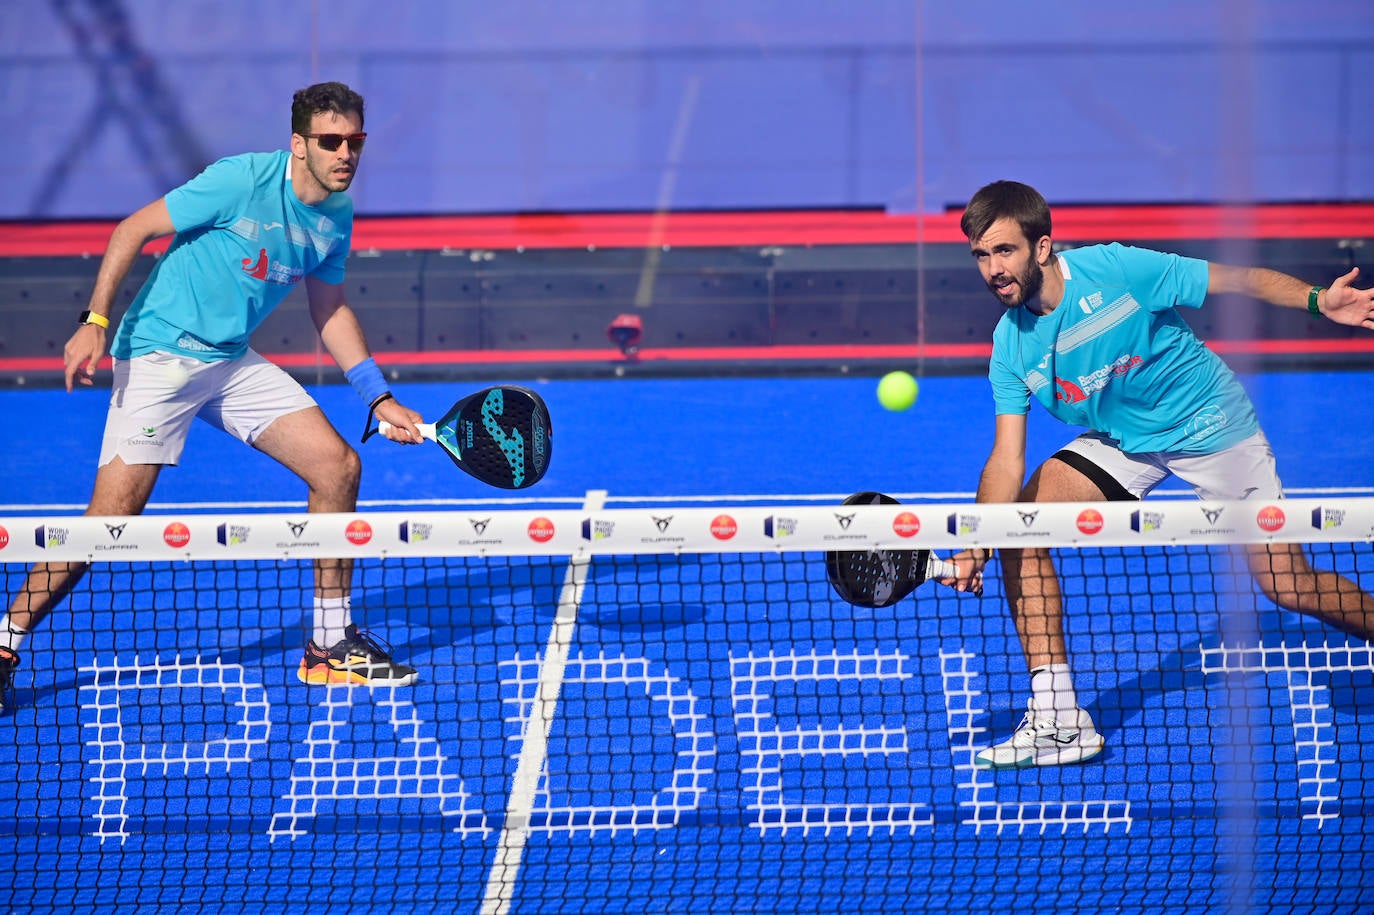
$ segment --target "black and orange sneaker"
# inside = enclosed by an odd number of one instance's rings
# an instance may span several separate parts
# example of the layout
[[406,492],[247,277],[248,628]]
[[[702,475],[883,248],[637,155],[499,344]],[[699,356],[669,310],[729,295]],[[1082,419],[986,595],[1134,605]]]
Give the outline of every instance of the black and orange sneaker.
[[417,679],[417,670],[393,661],[387,651],[365,633],[359,631],[355,625],[350,624],[345,631],[345,638],[328,649],[322,648],[312,640],[308,643],[298,671],[299,681],[311,685],[344,684],[370,686],[409,686]]
[[0,713],[13,707],[13,697],[12,699],[14,673],[20,665],[20,658],[17,652],[7,647],[0,647]]

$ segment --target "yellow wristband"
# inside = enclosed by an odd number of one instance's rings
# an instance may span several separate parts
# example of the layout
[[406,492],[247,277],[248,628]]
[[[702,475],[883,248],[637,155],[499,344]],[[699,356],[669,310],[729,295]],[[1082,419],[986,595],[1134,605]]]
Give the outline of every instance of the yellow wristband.
[[106,329],[110,326],[109,318],[103,315],[88,310],[82,312],[79,316],[79,323],[83,325],[88,324],[94,324]]

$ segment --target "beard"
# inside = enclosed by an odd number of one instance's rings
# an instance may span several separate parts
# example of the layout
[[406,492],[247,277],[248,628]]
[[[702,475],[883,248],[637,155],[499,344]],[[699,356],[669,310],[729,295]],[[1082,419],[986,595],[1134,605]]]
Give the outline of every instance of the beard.
[[1016,285],[1009,295],[996,289],[996,278],[987,284],[1000,303],[1009,309],[1019,307],[1038,296],[1043,286],[1043,269],[1033,258],[1022,273],[1011,277]]
[[346,191],[350,186],[356,171],[356,166],[344,172],[335,172],[338,163],[331,162],[322,164],[307,158],[306,163],[309,172],[319,186],[332,193]]

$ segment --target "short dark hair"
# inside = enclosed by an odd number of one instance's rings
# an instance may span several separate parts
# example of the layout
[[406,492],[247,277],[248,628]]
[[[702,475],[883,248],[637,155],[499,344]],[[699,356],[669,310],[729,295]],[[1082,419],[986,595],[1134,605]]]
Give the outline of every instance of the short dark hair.
[[325,82],[312,85],[297,91],[293,96],[292,111],[292,132],[296,134],[306,134],[310,132],[313,117],[318,113],[331,112],[342,115],[356,112],[361,126],[364,116],[364,99],[345,84],[338,82]]
[[1042,237],[1052,235],[1052,222],[1048,204],[1040,193],[1028,185],[1014,181],[1000,180],[986,185],[976,192],[965,209],[960,224],[962,231],[971,242],[981,238],[998,219],[1009,217],[1016,221],[1032,246]]

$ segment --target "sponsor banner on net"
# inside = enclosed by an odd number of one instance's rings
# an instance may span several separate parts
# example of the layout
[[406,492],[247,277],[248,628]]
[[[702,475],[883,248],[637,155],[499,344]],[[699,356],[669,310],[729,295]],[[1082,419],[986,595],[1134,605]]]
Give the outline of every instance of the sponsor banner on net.
[[948,551],[971,546],[1099,545],[1106,546],[1374,540],[1374,498],[1205,501],[1194,499],[1153,499],[1137,502],[1010,504],[943,503],[857,506],[824,505],[608,509],[594,512],[537,509],[429,512],[363,512],[342,514],[156,515],[129,517],[0,517],[0,562],[59,560],[257,559],[381,555],[556,555],[697,552],[762,552],[932,548]]

